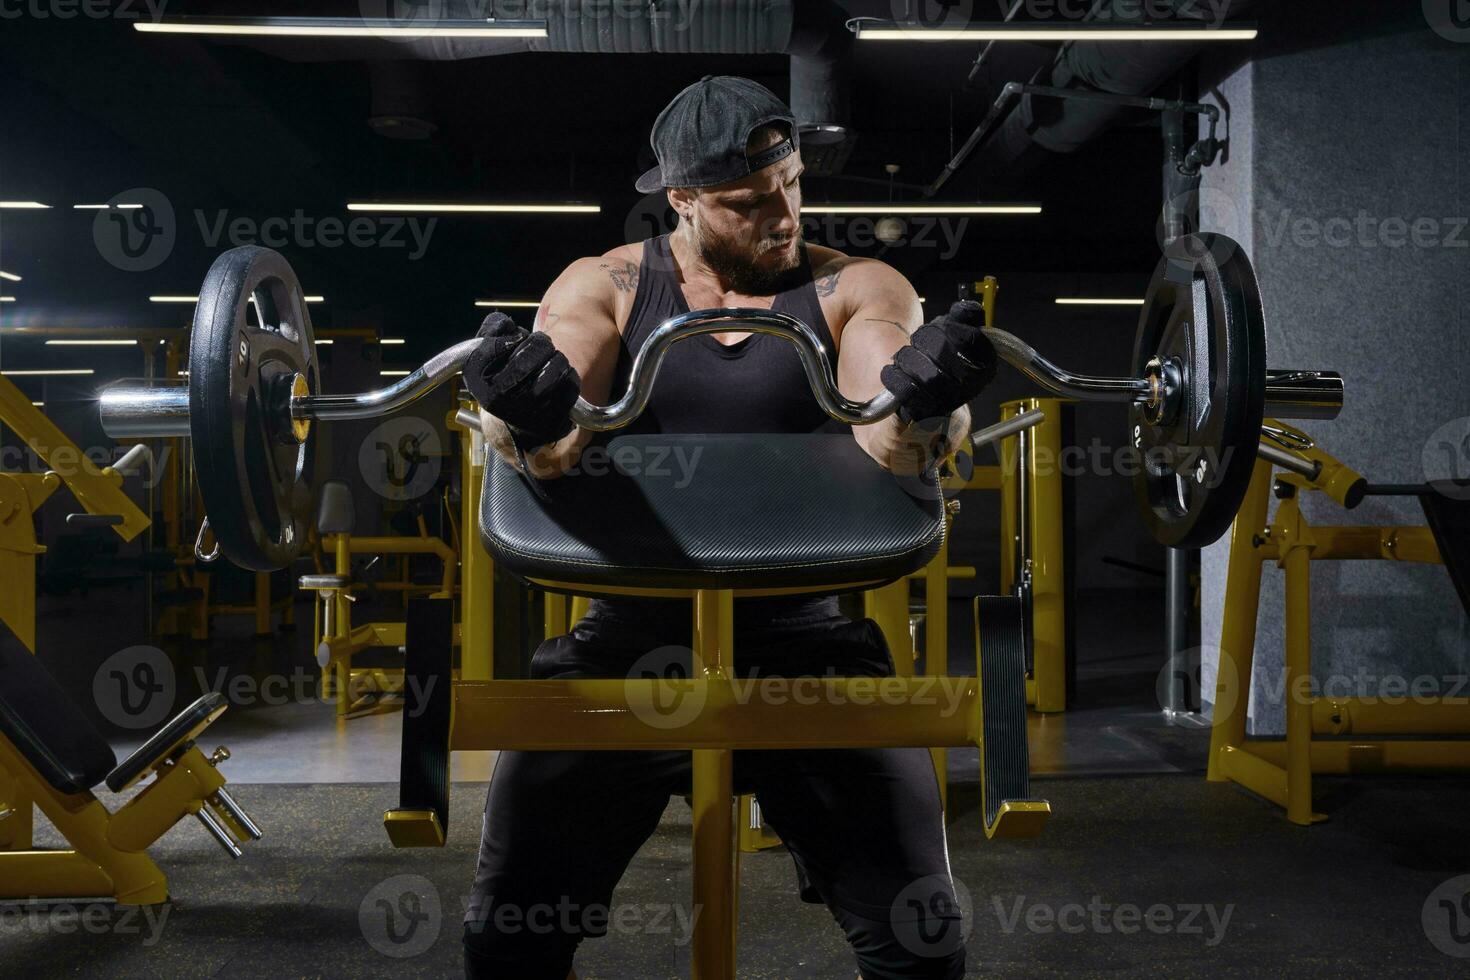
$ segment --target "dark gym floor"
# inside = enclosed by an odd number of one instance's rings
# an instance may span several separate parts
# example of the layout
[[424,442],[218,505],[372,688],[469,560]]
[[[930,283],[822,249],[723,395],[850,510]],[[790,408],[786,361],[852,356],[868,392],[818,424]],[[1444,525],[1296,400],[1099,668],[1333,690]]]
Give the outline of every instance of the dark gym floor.
[[[1205,782],[1202,772],[1208,730],[1164,724],[1153,693],[1160,660],[1155,596],[1083,596],[1078,631],[1092,639],[1079,654],[1078,705],[1065,715],[1032,720],[1035,791],[1054,805],[1045,836],[1032,842],[986,842],[980,829],[973,753],[951,753],[950,859],[970,914],[967,947],[973,976],[1300,975],[1452,975],[1458,964],[1428,938],[1444,918],[1435,889],[1470,869],[1470,839],[1464,834],[1470,779],[1319,779],[1317,805],[1333,818],[1308,830],[1288,824],[1278,809],[1233,786]],[[234,863],[192,822],[176,827],[153,851],[169,877],[175,903],[151,914],[0,906],[0,963],[6,976],[450,976],[459,970],[459,922],[473,866],[490,759],[457,759],[449,845],[442,850],[395,852],[383,836],[379,814],[395,802],[398,715],[390,711],[338,723],[327,706],[309,701],[231,711],[213,732],[236,753],[226,771],[267,836]],[[584,944],[576,963],[583,978],[688,976],[688,807],[676,798],[614,895],[623,918],[607,938]],[[743,859],[740,975],[752,977],[852,977],[855,970],[842,936],[824,908],[800,903],[791,861],[779,848]],[[221,639],[210,645],[208,672],[288,671],[308,663],[299,630],[270,640]],[[91,681],[79,665],[98,661],[75,650],[47,660],[79,694]],[[961,673],[964,629],[957,621],[954,664]],[[42,829],[42,845],[60,843]]]

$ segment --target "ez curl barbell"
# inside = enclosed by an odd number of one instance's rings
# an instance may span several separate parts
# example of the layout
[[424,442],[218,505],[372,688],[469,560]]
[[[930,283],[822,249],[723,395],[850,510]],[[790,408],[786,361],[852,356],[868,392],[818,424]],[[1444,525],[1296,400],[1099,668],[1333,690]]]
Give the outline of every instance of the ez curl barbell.
[[[224,252],[213,264],[200,291],[191,335],[188,383],[152,387],[120,382],[103,390],[98,403],[103,429],[114,439],[189,437],[193,441],[196,475],[212,530],[226,558],[247,569],[268,570],[287,566],[303,549],[313,501],[313,423],[382,417],[413,403],[459,372],[480,341],[466,340],[439,353],[393,385],[361,393],[323,394],[309,314],[298,280],[285,258],[266,247],[246,246]],[[1130,405],[1130,442],[1143,456],[1134,491],[1150,533],[1167,546],[1200,547],[1223,535],[1239,506],[1254,466],[1263,418],[1328,419],[1336,417],[1344,401],[1341,376],[1325,371],[1267,371],[1264,318],[1253,268],[1238,245],[1222,235],[1184,236],[1171,245],[1150,284],[1135,340],[1132,378],[1083,376],[1060,368],[1010,332],[985,330],[1000,358],[1048,391],[1085,401],[1120,402]],[[778,336],[794,345],[815,399],[830,418],[851,425],[873,424],[896,411],[893,396],[885,391],[860,404],[838,392],[830,356],[810,326],[793,317],[768,310],[729,308],[694,311],[671,318],[657,327],[635,354],[628,390],[614,403],[599,407],[579,398],[570,415],[578,427],[607,432],[628,426],[645,408],[663,358],[673,344],[701,334],[739,330]]]

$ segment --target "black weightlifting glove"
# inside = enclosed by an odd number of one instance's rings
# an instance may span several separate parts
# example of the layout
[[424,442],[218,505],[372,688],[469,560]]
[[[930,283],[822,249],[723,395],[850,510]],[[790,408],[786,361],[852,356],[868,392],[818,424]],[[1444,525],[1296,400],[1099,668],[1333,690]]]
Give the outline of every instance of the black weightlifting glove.
[[973,301],[961,301],[954,304],[947,314],[937,317],[920,327],[880,374],[882,384],[897,398],[899,419],[905,424],[946,417],[978,395],[994,377],[997,358],[993,347],[983,332],[985,321],[983,304]]
[[524,454],[563,437],[574,428],[569,413],[580,395],[580,376],[545,333],[527,331],[515,324],[511,318],[500,312],[486,317],[476,336],[482,341],[466,363],[462,373],[467,388],[484,410],[505,422],[518,449]]

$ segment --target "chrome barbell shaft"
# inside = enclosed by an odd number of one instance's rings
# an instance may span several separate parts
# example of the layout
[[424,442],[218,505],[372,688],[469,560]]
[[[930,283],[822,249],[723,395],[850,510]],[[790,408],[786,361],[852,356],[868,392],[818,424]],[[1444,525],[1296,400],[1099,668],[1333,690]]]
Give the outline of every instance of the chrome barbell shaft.
[[[723,308],[688,312],[668,319],[656,327],[635,355],[627,391],[615,403],[599,407],[579,398],[570,415],[579,427],[597,432],[618,429],[631,423],[645,408],[662,360],[674,343],[700,335],[741,330],[780,337],[794,345],[815,399],[829,417],[845,424],[870,424],[892,415],[897,405],[887,390],[862,403],[848,400],[837,388],[829,355],[812,328],[797,318],[767,309]],[[361,393],[297,395],[290,401],[291,418],[323,421],[377,418],[414,403],[461,370],[481,341],[472,338],[446,349],[393,385]],[[117,384],[102,392],[99,408],[104,431],[118,439],[189,435],[189,395],[187,386],[138,387]],[[1074,374],[1049,361],[1028,344],[1006,331],[988,328],[984,331],[1002,360],[1051,393],[1087,401],[1142,402],[1150,396],[1150,384],[1145,378],[1115,378]],[[1343,379],[1331,372],[1305,371],[1270,371],[1266,388],[1266,414],[1271,417],[1329,419],[1337,416],[1343,401]]]
[[1146,399],[1150,394],[1149,382],[1142,378],[1112,378],[1073,374],[1052,363],[1019,338],[1003,330],[986,328],[984,333],[1002,360],[1045,389],[1059,395],[1090,401],[1136,402]]

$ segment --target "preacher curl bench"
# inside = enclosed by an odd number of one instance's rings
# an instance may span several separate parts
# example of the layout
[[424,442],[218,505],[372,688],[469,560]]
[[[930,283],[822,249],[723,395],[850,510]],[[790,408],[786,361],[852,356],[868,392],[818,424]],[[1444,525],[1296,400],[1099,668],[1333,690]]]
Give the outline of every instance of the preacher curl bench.
[[[819,678],[824,694],[797,705],[779,697],[743,696],[733,681],[733,602],[736,597],[850,592],[873,588],[918,571],[936,554],[946,532],[944,500],[931,476],[902,479],[879,468],[847,434],[765,434],[757,435],[639,435],[614,438],[607,449],[615,467],[606,476],[565,478],[533,485],[498,458],[487,466],[479,522],[483,542],[501,568],[547,591],[590,596],[686,597],[693,600],[693,676],[561,681],[452,681],[452,604],[428,600],[411,605],[405,637],[409,687],[426,695],[404,711],[401,804],[384,818],[395,846],[442,846],[447,831],[450,751],[499,749],[692,750],[694,906],[703,910],[695,925],[692,968],[696,977],[734,977],[739,868],[731,765],[735,749],[977,746],[982,752],[982,807],[988,836],[1032,836],[1040,832],[1050,805],[1030,797],[1020,610],[1011,607],[1011,622],[982,623],[979,678],[952,678],[960,693],[955,705],[933,693],[935,677]],[[861,425],[891,413],[890,395],[856,406],[835,391],[824,353],[804,323],[758,310],[717,310],[678,316],[663,328],[662,347],[694,335],[738,328],[770,333],[796,344],[819,402],[838,420]],[[627,396],[610,407],[578,407],[603,431],[625,426],[641,408],[656,370],[657,354],[636,361]],[[617,461],[680,451],[699,460],[686,484],[659,475],[654,467],[618,466]],[[1034,416],[977,433],[976,442],[999,438],[1037,420]]]

